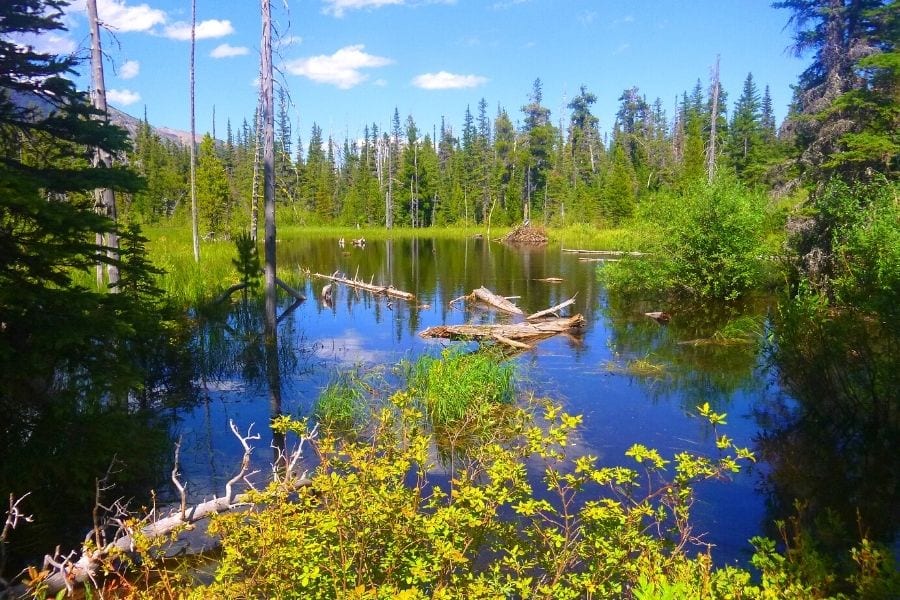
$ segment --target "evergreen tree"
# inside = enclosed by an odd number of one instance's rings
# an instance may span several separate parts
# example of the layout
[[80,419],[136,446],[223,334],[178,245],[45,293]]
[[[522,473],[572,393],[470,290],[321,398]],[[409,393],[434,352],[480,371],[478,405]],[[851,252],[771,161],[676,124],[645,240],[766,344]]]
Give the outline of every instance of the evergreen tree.
[[[127,286],[148,266],[126,247],[117,262],[121,270],[120,295],[91,291],[77,285],[72,277],[79,271],[88,271],[99,261],[111,261],[103,247],[94,243],[95,236],[112,230],[113,222],[94,212],[90,190],[106,186],[121,192],[135,192],[140,185],[137,176],[125,167],[93,168],[86,159],[88,148],[99,148],[117,157],[127,148],[127,133],[104,120],[70,81],[77,58],[44,54],[10,41],[12,37],[62,30],[63,2],[51,0],[18,0],[0,3],[0,237],[0,415],[0,453],[6,455],[9,444],[29,441],[43,416],[52,410],[58,414],[95,409],[119,399],[139,385],[144,374],[138,361],[141,350],[157,340],[162,318],[154,303]],[[64,468],[66,457],[60,457],[59,467]]]
[[550,110],[542,105],[543,98],[541,81],[539,78],[534,81],[529,103],[521,108],[525,116],[524,133],[527,148],[527,152],[523,155],[525,175],[525,183],[523,193],[523,218],[529,219],[539,191],[546,197],[546,179],[553,150],[553,144],[555,137],[555,130],[550,121]]
[[787,0],[774,3],[774,7],[790,9],[793,13],[790,20],[796,27],[795,50],[798,54],[813,51],[813,63],[801,74],[796,97],[796,112],[789,126],[795,133],[799,164],[804,173],[815,180],[823,179],[836,172],[852,177],[859,177],[871,169],[894,173],[898,168],[900,117],[898,105],[898,78],[900,74],[897,45],[899,13],[896,0]]
[[736,103],[729,131],[728,152],[733,166],[739,177],[747,181],[752,178],[750,171],[760,160],[761,147],[763,143],[763,129],[760,97],[751,72],[747,74],[741,95]]
[[226,171],[224,165],[215,150],[215,143],[210,134],[205,134],[201,141],[198,152],[198,161],[196,178],[197,184],[197,199],[205,237],[215,238],[227,233],[230,214],[232,206]]

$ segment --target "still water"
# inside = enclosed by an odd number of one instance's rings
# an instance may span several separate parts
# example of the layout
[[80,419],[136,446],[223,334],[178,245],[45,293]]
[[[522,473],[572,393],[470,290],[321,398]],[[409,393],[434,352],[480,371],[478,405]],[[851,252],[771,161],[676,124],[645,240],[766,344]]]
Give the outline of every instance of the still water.
[[[306,302],[293,306],[289,297],[280,305],[279,348],[282,382],[282,412],[297,416],[310,414],[320,390],[342,371],[372,372],[382,370],[388,379],[396,362],[440,351],[450,342],[420,339],[418,332],[433,325],[491,321],[507,318],[492,311],[448,302],[483,285],[503,296],[512,296],[527,315],[576,296],[571,312],[583,314],[587,322],[581,335],[551,337],[515,358],[520,391],[551,397],[585,418],[576,451],[596,455],[606,464],[629,464],[623,452],[635,442],[659,449],[667,458],[682,450],[715,455],[713,432],[692,414],[703,401],[729,416],[724,431],[739,445],[752,447],[758,432],[756,409],[781,393],[759,349],[769,308],[765,301],[737,308],[709,307],[676,308],[612,296],[598,283],[597,270],[603,264],[589,256],[563,252],[559,245],[545,248],[514,248],[481,239],[413,239],[373,241],[362,248],[340,248],[335,238],[298,240],[279,244],[279,271],[339,272],[414,293],[417,301],[387,300],[338,285],[330,306],[319,295],[327,280],[305,277]],[[266,425],[271,417],[262,348],[262,309],[236,301],[228,313],[198,315],[197,356],[202,357],[201,402],[174,415],[174,435],[182,437],[183,471],[195,496],[220,490],[239,462],[241,450],[227,426],[231,419],[243,430],[252,424],[262,436],[255,454],[258,468],[266,470],[272,454]],[[764,533],[769,516],[760,484],[767,469],[763,463],[726,481],[701,484],[695,510],[695,532],[707,532],[703,539],[715,545],[714,555],[720,564],[748,559],[750,537]],[[719,332],[743,322],[743,337],[725,344]],[[672,311],[670,323],[662,325],[643,315],[650,310]],[[638,372],[628,368],[636,359],[653,368]],[[550,277],[564,280],[558,283],[538,281]]]

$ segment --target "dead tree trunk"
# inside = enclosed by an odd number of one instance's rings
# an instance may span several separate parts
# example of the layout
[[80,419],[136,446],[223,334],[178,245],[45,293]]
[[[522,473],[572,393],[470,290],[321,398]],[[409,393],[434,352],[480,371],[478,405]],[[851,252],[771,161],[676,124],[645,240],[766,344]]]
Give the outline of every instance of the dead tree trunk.
[[[264,268],[265,286],[265,344],[266,368],[269,391],[270,415],[272,419],[281,414],[282,402],[278,356],[277,323],[276,307],[277,301],[276,226],[275,204],[274,101],[273,68],[272,63],[272,33],[270,0],[261,0],[263,27],[262,37],[261,80],[263,139],[263,177],[265,232],[264,243],[265,264]],[[279,453],[283,451],[285,441],[283,434],[273,432],[273,445],[276,450],[276,461]]]
[[192,14],[189,76],[190,84],[190,179],[192,236],[194,258],[199,264],[200,256],[199,219],[196,189],[196,142],[195,119],[195,58],[196,36],[196,0],[192,0],[191,6]]
[[712,72],[712,93],[711,114],[710,137],[707,160],[707,173],[708,183],[711,184],[715,176],[716,162],[716,144],[718,113],[719,87],[719,57],[718,55]]
[[[113,221],[113,229],[105,235],[97,234],[97,244],[107,247],[107,255],[111,262],[107,266],[107,275],[110,291],[117,292],[119,279],[118,260],[119,243],[116,229],[117,213],[114,191],[108,187],[95,190],[95,209]],[[87,7],[91,31],[91,47],[92,101],[93,107],[102,112],[102,118],[108,121],[108,111],[106,95],[102,53],[96,0],[87,0]],[[100,168],[112,168],[112,157],[103,148],[97,147],[94,151],[94,166]],[[98,288],[103,286],[103,264],[97,264],[97,276]]]

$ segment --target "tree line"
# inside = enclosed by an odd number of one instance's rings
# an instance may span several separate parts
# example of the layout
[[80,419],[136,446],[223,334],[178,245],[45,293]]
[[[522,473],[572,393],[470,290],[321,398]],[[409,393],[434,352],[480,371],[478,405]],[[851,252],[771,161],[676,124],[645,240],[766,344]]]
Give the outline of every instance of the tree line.
[[[583,86],[567,106],[569,115],[554,123],[550,109],[545,106],[541,79],[536,79],[519,115],[501,106],[491,109],[486,99],[465,108],[461,129],[455,130],[444,121],[429,132],[418,125],[412,115],[403,120],[396,109],[386,131],[374,123],[364,128],[362,139],[334,139],[313,122],[306,145],[301,135],[293,135],[287,91],[279,89],[275,148],[278,203],[284,223],[422,227],[464,224],[506,225],[526,219],[557,227],[581,222],[614,226],[630,216],[640,198],[664,188],[680,187],[706,174],[711,161],[717,170],[728,169],[749,185],[769,184],[782,174],[774,168],[784,156],[789,143],[779,133],[768,85],[761,89],[752,74],[748,74],[730,115],[725,94],[716,80],[706,90],[699,79],[691,91],[680,94],[674,116],[669,117],[660,98],[650,103],[636,86],[622,91],[612,131],[604,135],[591,108],[598,97]],[[198,146],[197,189],[203,232],[211,238],[248,225],[251,206],[258,199],[258,117],[235,128],[228,120],[224,141],[206,135]],[[179,213],[187,196],[188,158],[185,148],[157,136],[145,117],[127,159],[147,180],[146,188],[126,200],[126,210],[136,221],[151,222]]]

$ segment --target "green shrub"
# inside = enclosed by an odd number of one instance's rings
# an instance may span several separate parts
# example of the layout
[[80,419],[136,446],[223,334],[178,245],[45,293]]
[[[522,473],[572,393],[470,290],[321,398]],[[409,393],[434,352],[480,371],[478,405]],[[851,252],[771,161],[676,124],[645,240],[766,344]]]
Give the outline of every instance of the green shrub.
[[681,192],[662,192],[641,205],[640,218],[653,225],[658,232],[649,256],[610,264],[601,269],[602,276],[611,287],[626,290],[637,290],[663,294],[673,293],[696,298],[735,299],[760,284],[766,199],[763,195],[750,191],[734,179],[722,176],[711,185],[698,181]]

